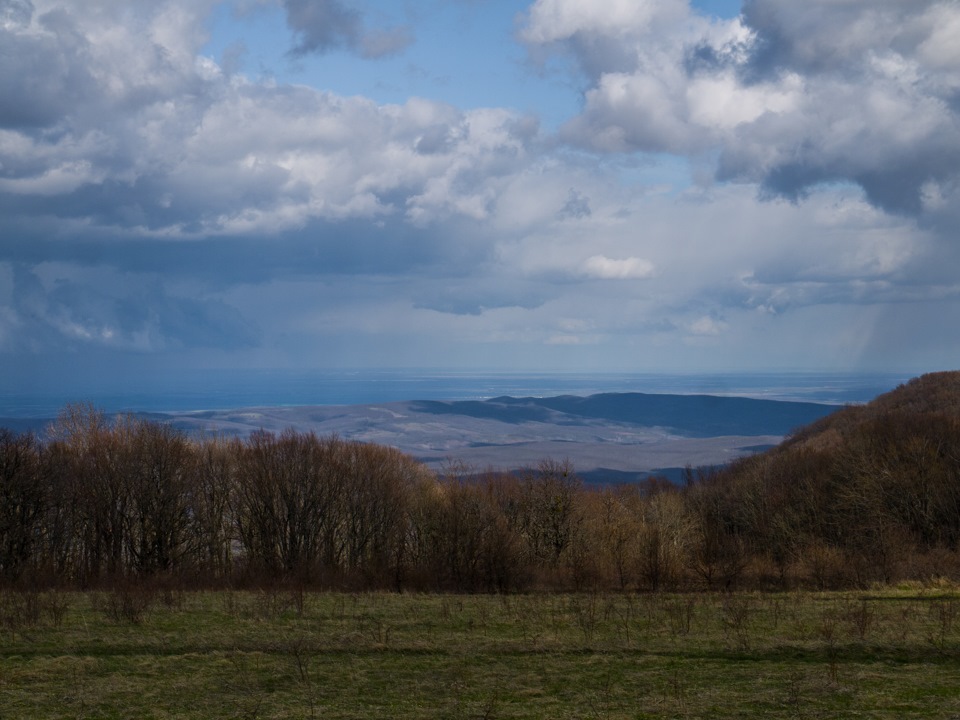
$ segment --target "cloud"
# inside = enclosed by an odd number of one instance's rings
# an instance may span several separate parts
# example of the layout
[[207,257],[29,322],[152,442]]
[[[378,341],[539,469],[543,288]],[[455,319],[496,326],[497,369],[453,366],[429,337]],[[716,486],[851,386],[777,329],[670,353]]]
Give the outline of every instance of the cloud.
[[382,30],[373,30],[368,32],[359,39],[360,56],[369,59],[377,59],[401,53],[415,42],[415,36],[412,29],[408,26],[400,26]]
[[556,346],[575,346],[583,344],[584,341],[582,337],[571,335],[553,335],[546,339],[545,344]]
[[682,18],[686,4],[683,0],[612,0],[602,5],[561,0],[537,0],[528,11],[525,25],[520,36],[528,42],[538,44],[563,41],[579,36],[624,36],[648,29],[660,20]]
[[725,330],[727,326],[725,322],[709,317],[706,316],[695,319],[689,326],[689,331],[692,335],[699,336],[718,336]]
[[20,331],[3,339],[0,351],[45,352],[103,348],[122,351],[150,352],[188,348],[215,348],[223,350],[237,350],[256,346],[259,336],[258,330],[233,307],[214,297],[200,298],[168,291],[160,278],[154,275],[132,276],[101,268],[82,271],[57,263],[47,263],[33,268],[17,265],[11,268],[11,301],[0,305],[0,313],[9,325],[18,326]]
[[298,40],[291,51],[296,55],[304,55],[310,53],[323,53],[342,46],[351,47],[357,44],[361,33],[362,21],[360,13],[345,6],[337,0],[284,0],[288,24]]
[[520,116],[502,109],[461,110],[439,103],[414,98],[401,105],[379,105],[363,97],[341,97],[306,87],[260,83],[223,72],[214,62],[197,54],[203,43],[200,5],[175,0],[139,7],[132,23],[106,3],[98,15],[73,14],[49,0],[39,6],[30,23],[4,28],[4,47],[16,48],[0,77],[0,195],[17,196],[21,211],[140,236],[193,237],[271,233],[299,229],[316,220],[340,220],[398,215],[422,224],[453,215],[484,219],[498,196],[502,179],[524,165],[537,131]]
[[654,273],[654,266],[649,261],[634,257],[619,259],[612,259],[599,254],[587,259],[584,264],[583,272],[587,277],[601,279],[641,279],[648,278]]
[[415,41],[411,28],[404,26],[383,29],[365,30],[363,15],[358,11],[345,5],[338,0],[283,0],[288,25],[294,34],[295,42],[290,52],[297,57],[313,54],[323,54],[336,49],[345,49],[358,52],[362,57],[374,59],[400,53]]
[[534,284],[526,283],[486,261],[485,267],[463,267],[463,276],[455,283],[445,279],[422,278],[418,283],[411,297],[413,308],[430,310],[451,315],[469,315],[478,316],[486,312],[509,308],[518,308],[530,310],[540,307],[551,293],[547,290]]
[[0,46],[4,47],[3,70],[0,77],[0,131],[26,130],[50,125],[60,119],[69,109],[83,103],[88,91],[96,84],[85,64],[77,61],[78,47],[65,47],[60,41],[62,35],[57,32],[55,18],[44,19],[44,24],[51,30],[40,35],[29,31],[32,14],[28,7],[19,17],[19,22],[14,22],[14,9],[7,5],[3,8],[7,17],[0,25]]
[[582,218],[589,217],[592,211],[590,205],[589,198],[572,188],[568,197],[558,215],[562,218]]
[[[958,187],[954,159],[957,98],[954,3],[874,3],[897,22],[887,27],[859,0],[805,6],[754,0],[739,20],[713,21],[692,13],[686,2],[616,2],[603,6],[557,0],[532,3],[521,33],[534,54],[562,53],[575,61],[585,90],[583,111],[553,137],[533,116],[498,107],[464,109],[420,97],[392,104],[243,75],[204,56],[212,2],[99,0],[84,7],[53,0],[0,0],[0,85],[0,349],[7,358],[59,353],[198,354],[225,364],[369,364],[396,364],[519,367],[669,367],[677,363],[793,363],[801,353],[846,360],[883,344],[867,337],[884,310],[943,344],[942,318],[929,308],[956,306]],[[307,4],[262,2],[265,12],[301,12],[290,27],[304,54],[342,50],[370,57],[399,50],[413,37],[401,27],[377,34],[347,2],[312,6],[329,14],[327,30],[314,26]],[[824,333],[823,351],[794,336]],[[688,351],[697,342],[710,342],[710,358]],[[849,31],[852,50],[836,44]]]
[[867,0],[794,2],[790,0],[746,0],[740,19],[709,20],[692,12],[681,2],[631,3],[595,10],[573,0],[538,0],[528,12],[522,36],[535,52],[560,51],[574,56],[587,83],[583,112],[564,127],[562,135],[572,143],[607,153],[664,152],[693,156],[716,155],[715,178],[758,184],[766,196],[800,200],[816,185],[848,182],[860,186],[873,204],[889,212],[917,216],[932,212],[930,197],[960,198],[960,56],[952,29],[960,28],[960,4],[943,0],[905,2]]
[[34,8],[30,0],[3,0],[0,4],[0,28],[6,29],[21,28],[28,26],[34,12]]

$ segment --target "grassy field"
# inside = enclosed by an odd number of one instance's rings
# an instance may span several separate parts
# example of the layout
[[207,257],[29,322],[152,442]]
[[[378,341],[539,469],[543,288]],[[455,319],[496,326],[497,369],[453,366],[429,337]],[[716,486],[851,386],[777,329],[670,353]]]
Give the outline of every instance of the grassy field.
[[960,598],[952,589],[911,589],[842,594],[580,595],[466,596],[367,594],[314,594],[291,591],[190,593],[138,591],[76,594],[0,593],[0,718],[570,718],[919,717],[960,718]]

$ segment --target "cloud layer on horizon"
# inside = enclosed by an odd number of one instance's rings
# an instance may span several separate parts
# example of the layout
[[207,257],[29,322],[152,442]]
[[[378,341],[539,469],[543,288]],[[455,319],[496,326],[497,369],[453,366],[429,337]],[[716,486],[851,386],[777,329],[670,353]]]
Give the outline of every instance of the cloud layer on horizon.
[[[204,54],[216,0],[93,1],[80,10],[59,0],[0,0],[0,279],[0,353],[22,363],[37,355],[99,351],[203,358],[250,365],[385,364],[575,368],[936,366],[960,348],[942,323],[958,306],[956,222],[960,205],[960,63],[960,5],[949,2],[747,0],[737,19],[716,20],[697,13],[683,0],[637,0],[594,7],[572,0],[536,0],[519,19],[517,38],[546,73],[561,59],[584,92],[583,109],[555,134],[543,130],[537,116],[503,107],[463,108],[416,96],[398,105],[250,76]],[[262,12],[282,12],[289,34],[283,53],[300,59],[345,51],[371,62],[403,53],[416,39],[415,27],[373,24],[362,3],[257,0]]]

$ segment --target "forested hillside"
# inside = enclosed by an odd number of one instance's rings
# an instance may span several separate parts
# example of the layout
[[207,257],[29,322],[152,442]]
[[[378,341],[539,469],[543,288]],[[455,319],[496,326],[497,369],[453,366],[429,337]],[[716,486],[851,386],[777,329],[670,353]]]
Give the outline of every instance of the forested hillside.
[[307,587],[485,591],[598,588],[636,590],[749,587],[853,587],[905,579],[960,578],[960,372],[925,375],[863,407],[847,407],[797,432],[779,447],[720,469],[690,471],[682,488],[660,480],[600,488],[583,486],[568,463],[552,458],[518,476],[452,465],[439,475],[395,449],[293,431],[234,439],[190,436],[168,425],[130,417],[109,419],[90,407],[68,407],[43,440],[0,430],[0,579],[7,584],[59,584],[84,588],[121,582],[175,582],[187,587],[239,586],[292,581]]
[[775,449],[710,474],[687,494],[707,509],[723,552],[726,544],[746,544],[754,558],[765,554],[780,578],[787,578],[798,566],[804,570],[801,576],[822,586],[859,585],[873,581],[890,582],[905,577],[958,576],[957,545],[960,538],[960,372],[945,372],[923,375],[863,406],[847,407],[799,431]]

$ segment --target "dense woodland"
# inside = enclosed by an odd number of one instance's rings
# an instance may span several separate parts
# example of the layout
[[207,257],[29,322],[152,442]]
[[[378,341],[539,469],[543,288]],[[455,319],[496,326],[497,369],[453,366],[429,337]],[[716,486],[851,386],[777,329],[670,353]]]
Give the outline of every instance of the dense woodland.
[[281,582],[319,589],[440,590],[466,592],[611,589],[636,591],[791,587],[842,588],[943,577],[960,579],[960,372],[924,375],[865,406],[846,408],[792,435],[778,448],[714,470],[690,470],[682,487],[663,480],[601,488],[582,485],[567,463],[549,460],[521,474],[481,473],[453,464],[440,476],[395,449],[299,432],[257,433],[245,440],[189,437],[168,425],[130,417],[109,419],[91,407],[68,407],[42,440],[0,429],[0,582],[7,585],[101,587],[123,582],[177,583],[181,587],[255,587]]

